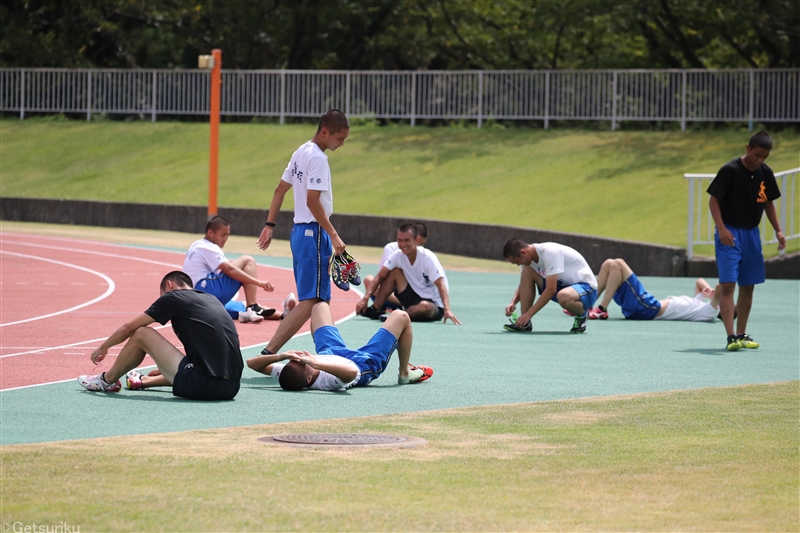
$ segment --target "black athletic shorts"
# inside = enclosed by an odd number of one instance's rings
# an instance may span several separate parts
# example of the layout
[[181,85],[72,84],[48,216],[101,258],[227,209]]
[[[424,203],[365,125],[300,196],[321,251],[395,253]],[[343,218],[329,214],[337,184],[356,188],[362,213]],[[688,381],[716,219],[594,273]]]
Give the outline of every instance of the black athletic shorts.
[[444,310],[442,307],[438,307],[432,299],[423,299],[414,291],[410,285],[407,285],[406,289],[401,293],[395,292],[395,294],[405,310],[410,307],[418,304],[423,301],[427,301],[433,303],[436,307],[436,311],[432,317],[424,319],[417,319],[417,321],[441,321],[444,315]]
[[173,395],[180,397],[193,400],[215,401],[230,400],[234,398],[239,390],[241,381],[209,376],[196,369],[186,356],[180,363],[173,384]]

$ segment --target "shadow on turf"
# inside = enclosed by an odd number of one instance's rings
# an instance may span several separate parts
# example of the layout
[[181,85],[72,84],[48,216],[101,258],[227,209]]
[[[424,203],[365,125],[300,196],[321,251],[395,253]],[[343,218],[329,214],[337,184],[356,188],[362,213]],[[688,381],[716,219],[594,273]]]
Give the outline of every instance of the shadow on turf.
[[[105,399],[122,400],[129,400],[157,402],[187,402],[203,404],[224,403],[231,400],[219,401],[207,401],[191,400],[174,396],[171,391],[162,389],[158,390],[151,388],[144,391],[126,391],[127,393],[98,392],[88,391],[81,391],[82,394],[88,394]],[[152,393],[157,393],[159,396],[151,396]]]
[[[675,350],[676,353],[699,354],[700,355],[725,355],[734,353],[736,352],[730,352],[724,348],[719,348],[717,349],[695,349],[679,350]],[[738,353],[746,353],[741,351]]]
[[484,332],[484,334],[491,335],[505,335],[516,336],[557,335],[575,335],[568,331],[540,331],[522,332],[500,331],[492,331],[488,332]]

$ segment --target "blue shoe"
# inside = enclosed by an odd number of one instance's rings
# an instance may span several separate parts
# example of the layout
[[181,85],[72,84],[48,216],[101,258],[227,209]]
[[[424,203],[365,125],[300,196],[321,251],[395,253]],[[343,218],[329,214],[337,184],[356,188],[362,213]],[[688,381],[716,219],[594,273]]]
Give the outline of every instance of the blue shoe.
[[331,259],[330,264],[330,275],[333,282],[340,290],[347,291],[350,289],[349,278],[349,272],[345,264],[341,262],[338,255],[334,255]]

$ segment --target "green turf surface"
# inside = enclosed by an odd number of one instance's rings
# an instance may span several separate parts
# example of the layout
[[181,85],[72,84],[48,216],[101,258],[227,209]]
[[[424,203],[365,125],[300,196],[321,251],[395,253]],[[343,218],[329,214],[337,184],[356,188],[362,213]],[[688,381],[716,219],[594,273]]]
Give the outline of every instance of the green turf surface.
[[[345,146],[329,156],[334,182],[335,208],[338,213],[371,214],[522,226],[680,246],[686,246],[687,185],[683,173],[714,173],[726,162],[743,153],[750,131],[723,131],[651,132],[641,131],[594,132],[567,130],[445,128],[355,126]],[[208,125],[176,122],[90,122],[4,119],[0,124],[2,167],[1,196],[14,196],[201,205],[207,204],[208,158]],[[222,124],[221,128],[219,206],[268,208],[273,191],[293,151],[314,134],[313,125]],[[793,129],[774,133],[775,146],[768,162],[777,171],[800,166],[800,137]],[[800,242],[793,241],[789,250],[797,250]],[[283,208],[291,208],[290,197]]]
[[[211,404],[176,399],[167,390],[102,394],[86,392],[74,381],[0,393],[0,443],[7,444],[224,427],[409,412],[461,407],[773,382],[800,379],[799,282],[772,279],[757,287],[748,331],[763,344],[759,350],[730,353],[723,350],[725,336],[722,323],[638,322],[622,320],[618,308],[612,304],[610,321],[590,321],[586,335],[568,334],[571,322],[553,302],[535,318],[533,334],[503,333],[503,309],[510,299],[518,279],[516,275],[479,272],[449,272],[452,310],[464,325],[414,324],[413,363],[431,366],[436,370],[430,382],[408,387],[396,387],[396,358],[383,376],[370,386],[339,394],[316,392],[286,393],[272,380],[246,369],[236,401]],[[694,281],[681,278],[643,278],[644,287],[658,297],[692,292]],[[358,317],[340,324],[344,339],[353,346],[361,346],[374,332],[380,323]],[[287,349],[314,349],[309,335],[292,340]],[[284,267],[287,259],[267,258],[273,264]],[[256,355],[260,348],[245,350],[245,359]],[[376,270],[373,264],[365,267],[365,273]]]

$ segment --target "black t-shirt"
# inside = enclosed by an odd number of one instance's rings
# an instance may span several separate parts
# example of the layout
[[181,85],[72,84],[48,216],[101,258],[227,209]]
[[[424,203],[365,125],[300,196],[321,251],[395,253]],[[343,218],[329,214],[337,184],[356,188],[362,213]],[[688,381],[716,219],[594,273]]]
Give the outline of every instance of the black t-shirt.
[[243,363],[237,330],[228,312],[215,296],[192,289],[182,289],[168,292],[155,301],[145,313],[156,321],[163,325],[170,320],[174,331],[183,344],[184,352],[196,369],[210,376],[240,380],[243,368]]
[[718,200],[723,221],[727,225],[745,229],[755,228],[759,225],[767,202],[775,200],[781,196],[773,171],[769,166],[763,163],[754,171],[749,171],[738,157],[722,167],[706,191]]

